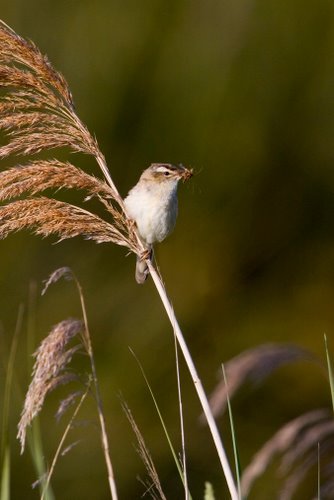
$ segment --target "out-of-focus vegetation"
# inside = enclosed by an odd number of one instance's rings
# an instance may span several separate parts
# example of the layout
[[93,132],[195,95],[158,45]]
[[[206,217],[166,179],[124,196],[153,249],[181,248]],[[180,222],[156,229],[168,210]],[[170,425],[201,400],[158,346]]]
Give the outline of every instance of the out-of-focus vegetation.
[[[181,162],[194,168],[198,175],[180,190],[180,213],[175,233],[156,249],[157,259],[196,364],[208,391],[215,386],[220,363],[259,343],[290,341],[325,359],[322,333],[326,332],[331,350],[334,327],[334,6],[331,0],[281,2],[244,0],[224,1],[71,1],[4,0],[0,16],[19,33],[33,40],[68,79],[79,115],[97,137],[112,174],[123,195],[136,182],[141,170],[154,161]],[[32,363],[29,356],[53,324],[67,317],[81,314],[73,285],[61,282],[40,299],[41,282],[56,268],[67,264],[75,271],[84,289],[108,424],[114,465],[121,498],[139,498],[143,488],[135,477],[145,471],[132,446],[133,438],[118,398],[120,390],[130,407],[150,449],[168,498],[182,498],[182,489],[150,397],[128,345],[140,358],[176,442],[179,438],[173,337],[151,282],[140,288],[134,281],[134,258],[119,248],[76,239],[56,245],[23,232],[0,242],[0,291],[1,351],[11,343],[20,304],[26,305],[16,369],[16,384],[25,392]],[[302,412],[330,404],[329,386],[320,369],[306,362],[279,369],[257,392],[239,394],[232,404],[242,467],[276,429]],[[96,427],[87,423],[75,432],[82,440],[59,464],[53,482],[58,498],[108,498],[107,480]],[[213,483],[217,498],[224,498],[224,481],[208,431],[197,422],[200,408],[186,372],[182,369],[190,486],[194,498],[200,498],[207,480]],[[36,478],[28,452],[21,458],[15,434],[23,399],[14,396],[11,409],[12,441],[12,498],[37,498],[29,486]],[[41,418],[44,451],[51,458],[59,441],[60,429],[52,419],[60,394],[55,394]],[[262,479],[256,499],[269,498],[274,494],[271,469]],[[100,175],[93,163],[81,156],[75,164]],[[227,419],[219,421],[224,438],[230,448]],[[85,419],[93,418],[94,407],[86,409]]]

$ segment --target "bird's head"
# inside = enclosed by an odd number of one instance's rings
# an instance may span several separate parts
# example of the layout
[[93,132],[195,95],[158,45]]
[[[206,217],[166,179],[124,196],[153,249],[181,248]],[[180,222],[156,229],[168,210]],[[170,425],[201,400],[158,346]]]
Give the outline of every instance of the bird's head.
[[150,167],[145,170],[141,176],[142,180],[155,181],[160,183],[164,182],[177,181],[181,180],[185,181],[191,178],[193,174],[193,169],[188,169],[182,165],[176,165],[164,163],[155,163],[150,165]]

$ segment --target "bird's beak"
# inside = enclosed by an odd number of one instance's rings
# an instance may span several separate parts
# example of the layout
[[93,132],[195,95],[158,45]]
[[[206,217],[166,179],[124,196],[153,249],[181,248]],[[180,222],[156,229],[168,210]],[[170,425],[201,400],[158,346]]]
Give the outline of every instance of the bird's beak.
[[182,173],[181,174],[181,179],[185,182],[190,179],[193,175],[193,169],[188,169],[184,167],[184,169]]

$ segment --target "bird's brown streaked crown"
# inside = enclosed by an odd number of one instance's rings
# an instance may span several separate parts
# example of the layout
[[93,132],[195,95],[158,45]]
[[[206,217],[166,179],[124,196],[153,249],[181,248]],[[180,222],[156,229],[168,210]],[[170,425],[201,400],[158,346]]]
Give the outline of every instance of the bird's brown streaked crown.
[[165,163],[154,163],[142,173],[141,180],[159,180],[163,181],[169,179],[181,179],[184,181],[188,180],[193,174],[193,169],[188,169],[182,165],[176,165]]

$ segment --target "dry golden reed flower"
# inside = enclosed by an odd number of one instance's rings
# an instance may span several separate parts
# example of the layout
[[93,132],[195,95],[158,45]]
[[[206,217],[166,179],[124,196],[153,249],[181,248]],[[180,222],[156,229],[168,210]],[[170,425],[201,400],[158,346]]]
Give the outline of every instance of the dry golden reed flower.
[[33,229],[36,235],[48,236],[53,234],[58,236],[60,241],[80,235],[87,239],[95,240],[97,243],[110,242],[125,246],[130,246],[130,241],[113,225],[108,223],[97,216],[83,209],[73,205],[56,200],[43,197],[15,201],[9,204],[0,207],[0,239],[7,237],[11,233],[26,228]]
[[140,255],[142,251],[141,245],[133,225],[126,216],[122,200],[114,185],[107,169],[104,157],[99,148],[96,140],[81,121],[75,112],[71,93],[63,76],[53,68],[49,61],[33,43],[22,38],[0,19],[0,87],[2,91],[0,98],[0,127],[9,141],[0,147],[0,159],[12,155],[32,155],[54,148],[67,148],[73,152],[79,152],[92,155],[102,170],[107,182],[86,173],[71,163],[54,159],[29,161],[9,169],[0,174],[0,201],[9,200],[19,197],[37,195],[48,189],[78,189],[85,192],[85,200],[95,195],[107,211],[109,222],[79,207],[45,197],[31,198],[12,202],[0,208],[0,238],[4,238],[12,232],[27,228],[33,229],[35,233],[45,236],[55,234],[61,240],[80,235],[98,242],[112,242],[126,247]]
[[[21,453],[23,453],[25,444],[26,432],[27,428],[42,408],[45,398],[49,392],[61,385],[77,378],[75,374],[66,371],[67,366],[76,352],[82,347],[80,336],[84,328],[83,322],[75,319],[69,319],[61,322],[54,326],[50,333],[42,342],[34,355],[36,359],[33,369],[32,378],[25,400],[24,406],[18,428],[18,438],[21,444]],[[76,336],[80,342],[71,347],[68,345]]]
[[[92,154],[96,153],[97,144],[75,113],[72,96],[64,77],[54,69],[48,60],[33,43],[22,38],[1,20],[0,22],[0,87],[10,89],[10,93],[2,98],[2,118],[0,128],[11,130],[10,136],[14,137],[7,146],[0,148],[0,156],[6,156],[14,152],[26,154],[51,147],[68,146],[74,150]],[[35,137],[30,138],[31,126]],[[27,145],[23,144],[27,138]],[[47,140],[45,145],[43,140]]]
[[111,188],[103,181],[85,173],[85,172],[68,162],[62,162],[54,159],[45,161],[41,160],[30,162],[24,165],[19,165],[0,173],[0,201],[7,200],[18,197],[26,193],[33,195],[50,188],[64,188],[68,189],[72,188],[87,191],[89,196],[98,195],[108,198],[112,198],[113,194]]
[[0,39],[2,62],[11,62],[13,58],[19,63],[26,66],[34,71],[40,79],[48,85],[51,81],[53,86],[64,99],[66,101],[73,104],[72,97],[65,80],[62,75],[55,71],[48,60],[46,56],[42,55],[36,46],[30,41],[25,40],[17,34],[7,25],[1,21]]

